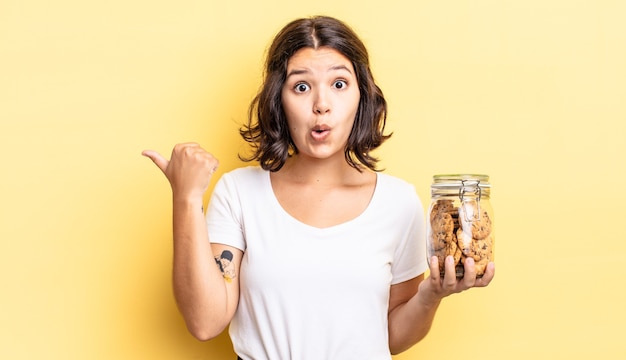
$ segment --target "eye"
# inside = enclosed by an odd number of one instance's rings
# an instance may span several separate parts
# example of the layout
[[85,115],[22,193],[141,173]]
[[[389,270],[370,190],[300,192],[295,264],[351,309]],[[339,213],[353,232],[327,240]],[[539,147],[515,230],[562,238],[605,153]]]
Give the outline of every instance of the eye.
[[347,87],[347,82],[343,80],[338,80],[333,83],[333,87],[336,89],[345,89],[343,88]]
[[294,88],[295,92],[299,93],[303,93],[309,90],[310,86],[304,83],[297,83]]

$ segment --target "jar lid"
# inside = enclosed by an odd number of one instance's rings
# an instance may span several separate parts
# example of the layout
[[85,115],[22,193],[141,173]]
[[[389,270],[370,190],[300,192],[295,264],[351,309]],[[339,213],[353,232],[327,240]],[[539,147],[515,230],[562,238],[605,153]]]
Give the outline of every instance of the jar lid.
[[491,186],[489,182],[489,176],[482,174],[441,174],[433,176],[433,182],[431,186],[431,194],[448,195],[458,194],[460,189],[469,186],[478,187],[483,195],[489,196]]
[[474,180],[479,181],[482,183],[488,183],[489,179],[489,175],[479,174],[441,174],[432,176],[435,183],[448,182],[458,182],[468,180]]

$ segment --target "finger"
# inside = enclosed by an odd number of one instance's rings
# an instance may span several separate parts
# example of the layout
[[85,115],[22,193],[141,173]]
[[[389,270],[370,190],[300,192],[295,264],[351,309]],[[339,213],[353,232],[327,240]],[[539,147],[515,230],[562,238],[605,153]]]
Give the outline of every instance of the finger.
[[440,277],[440,273],[438,261],[438,257],[433,255],[430,259],[430,278],[434,281],[439,282]]
[[456,275],[454,260],[453,256],[450,255],[445,258],[444,268],[445,268],[443,283],[444,288],[449,289],[454,288],[457,282]]
[[195,142],[182,142],[184,143],[179,143],[175,145],[175,148],[181,148],[192,147],[197,148],[201,147],[199,143]]
[[184,153],[182,152],[192,153],[198,150],[204,151],[202,150],[204,150],[198,143],[194,142],[186,142],[184,143],[179,143],[175,145],[172,151],[172,156],[177,153]]
[[485,272],[485,273],[482,277],[482,278],[477,281],[477,286],[481,286],[482,287],[486,286],[491,282],[495,275],[495,263],[491,262],[487,265]]
[[143,150],[142,155],[147,157],[151,159],[161,171],[165,173],[165,169],[166,171],[168,164],[169,166],[169,161],[157,152],[152,150]]
[[474,285],[476,281],[476,269],[474,259],[470,257],[467,257],[464,263],[464,272],[463,283],[466,288],[471,288],[469,287],[475,286]]
[[178,156],[182,156],[188,158],[192,158],[200,162],[202,166],[208,169],[209,175],[211,175],[216,172],[219,166],[219,162],[213,155],[202,148],[199,144],[195,143],[182,143],[176,145],[173,151],[172,156],[172,160]]

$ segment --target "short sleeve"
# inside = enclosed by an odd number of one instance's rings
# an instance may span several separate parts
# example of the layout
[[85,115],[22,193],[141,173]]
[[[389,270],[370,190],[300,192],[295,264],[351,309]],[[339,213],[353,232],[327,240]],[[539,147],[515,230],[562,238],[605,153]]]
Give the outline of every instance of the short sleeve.
[[413,186],[410,186],[404,199],[408,200],[405,204],[408,224],[407,229],[396,250],[391,270],[392,272],[392,284],[397,284],[414,278],[424,273],[428,268],[427,258],[426,253],[424,211],[420,200],[415,191]]
[[241,204],[235,180],[228,172],[220,178],[215,186],[210,199],[206,215],[206,223],[210,242],[232,246],[241,250],[245,250],[246,246],[245,238],[243,234],[242,213]]

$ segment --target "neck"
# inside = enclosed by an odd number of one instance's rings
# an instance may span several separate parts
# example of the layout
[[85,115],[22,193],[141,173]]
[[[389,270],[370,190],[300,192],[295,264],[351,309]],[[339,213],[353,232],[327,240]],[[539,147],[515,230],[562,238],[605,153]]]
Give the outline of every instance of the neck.
[[322,159],[316,159],[295,155],[288,159],[283,168],[279,171],[297,182],[324,185],[344,184],[353,181],[368,171],[360,172],[356,169],[350,166],[344,158]]

